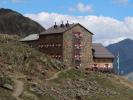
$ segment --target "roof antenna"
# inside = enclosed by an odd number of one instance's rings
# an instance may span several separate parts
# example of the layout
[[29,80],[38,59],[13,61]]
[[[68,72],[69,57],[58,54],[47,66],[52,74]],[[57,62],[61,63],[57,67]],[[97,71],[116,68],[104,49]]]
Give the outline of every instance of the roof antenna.
[[55,28],[57,28],[57,25],[55,21],[54,29]]
[[60,26],[60,27],[64,27],[63,20],[62,23]]
[[69,23],[67,19],[66,27],[70,26],[69,25]]
[[67,23],[68,25],[68,21],[67,19]]

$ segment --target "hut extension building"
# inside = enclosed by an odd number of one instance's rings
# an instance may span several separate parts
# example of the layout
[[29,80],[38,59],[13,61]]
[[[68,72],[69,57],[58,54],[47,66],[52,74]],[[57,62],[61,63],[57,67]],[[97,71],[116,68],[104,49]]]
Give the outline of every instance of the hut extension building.
[[112,69],[113,67],[113,61],[114,57],[102,44],[98,44],[92,43],[92,39],[93,33],[91,32],[80,24],[79,23],[75,24],[70,24],[67,22],[66,24],[56,25],[56,22],[55,25],[42,32],[39,34],[32,34],[20,40],[23,42],[28,44],[32,47],[36,48],[40,51],[46,54],[52,58],[62,61],[64,64],[70,67],[75,66],[73,67],[80,68],[89,68],[93,67],[100,68],[107,68]]

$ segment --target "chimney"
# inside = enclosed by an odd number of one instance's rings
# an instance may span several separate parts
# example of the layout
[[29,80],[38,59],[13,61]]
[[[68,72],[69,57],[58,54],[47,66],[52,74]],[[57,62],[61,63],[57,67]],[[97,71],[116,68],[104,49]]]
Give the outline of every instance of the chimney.
[[66,27],[69,27],[69,23],[67,19]]
[[62,23],[60,26],[60,27],[64,27],[63,20]]
[[54,27],[55,28],[57,28],[56,21]]

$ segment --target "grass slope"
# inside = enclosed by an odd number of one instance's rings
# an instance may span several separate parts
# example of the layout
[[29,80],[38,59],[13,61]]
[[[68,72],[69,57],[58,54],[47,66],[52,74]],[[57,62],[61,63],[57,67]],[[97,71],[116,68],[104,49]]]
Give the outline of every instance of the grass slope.
[[[111,74],[105,74],[97,72],[90,72],[87,76],[84,72],[77,70],[72,69],[66,70],[64,70],[64,68],[61,62],[52,59],[30,47],[17,41],[18,37],[17,36],[1,35],[0,36],[0,100],[19,100],[21,97],[21,100],[113,100],[132,100],[133,96],[133,83],[129,82],[126,80],[118,76]],[[21,90],[18,97],[13,96],[13,92],[14,93],[19,90]],[[54,74],[57,77],[55,78],[51,78]],[[23,85],[19,84],[20,81]],[[55,74],[58,72],[59,74]],[[19,82],[16,81],[18,80]]]
[[63,64],[56,60],[54,60],[48,57],[44,54],[32,48],[31,48],[27,45],[21,43],[17,41],[18,37],[17,36],[1,35],[0,36],[0,67],[1,65],[0,70],[1,74],[12,73],[21,73],[25,75],[31,75],[37,77],[47,77],[48,73],[46,72],[51,71],[57,71],[63,69]]
[[12,96],[12,93],[13,81],[11,80],[12,79],[7,76],[0,76],[0,100],[9,100],[10,97],[10,100],[16,100],[15,97]]
[[133,96],[133,83],[129,82],[126,80],[118,76],[110,74],[105,74],[97,72],[90,72],[90,74],[86,75],[82,72],[77,70],[72,69],[67,71],[62,71],[62,73],[60,73],[58,78],[48,81],[44,82],[44,84],[39,84],[31,83],[25,84],[25,89],[22,95],[20,96],[26,100],[132,100]]
[[[21,78],[24,80],[22,81],[30,79],[29,80],[31,81],[36,80],[41,80],[49,77],[53,75],[53,73],[60,71],[62,69],[64,69],[64,67],[62,63],[56,60],[54,60],[50,58],[46,55],[32,48],[31,48],[27,45],[21,43],[17,41],[20,38],[17,36],[4,35],[0,34],[0,91],[2,91],[4,92],[0,92],[0,100],[9,100],[10,97],[10,100],[15,100],[13,96],[10,94],[13,92],[14,84],[13,79],[16,78]],[[13,80],[9,82],[9,80]]]

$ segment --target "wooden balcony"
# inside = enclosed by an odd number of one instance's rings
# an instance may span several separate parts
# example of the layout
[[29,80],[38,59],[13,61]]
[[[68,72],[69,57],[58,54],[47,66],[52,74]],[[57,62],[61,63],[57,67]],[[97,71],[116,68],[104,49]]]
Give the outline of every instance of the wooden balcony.
[[113,73],[113,71],[114,73],[113,68],[108,68],[100,67],[102,68],[96,67],[89,67],[84,69],[86,70],[84,71],[91,71],[98,72],[109,73]]

